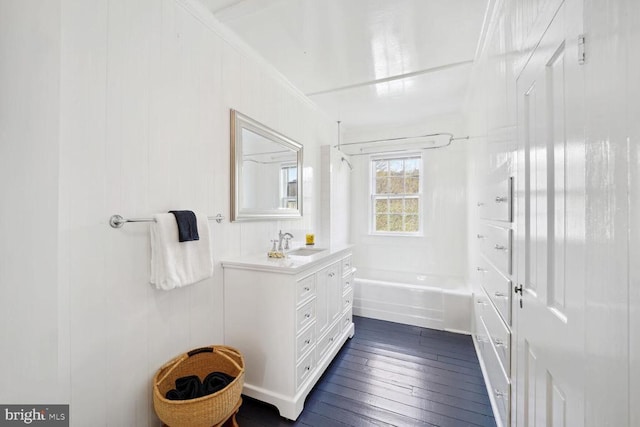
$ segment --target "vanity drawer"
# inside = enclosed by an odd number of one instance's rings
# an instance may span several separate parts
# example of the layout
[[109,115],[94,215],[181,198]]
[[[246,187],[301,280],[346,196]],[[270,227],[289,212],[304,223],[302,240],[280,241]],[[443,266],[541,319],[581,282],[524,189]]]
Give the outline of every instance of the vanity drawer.
[[339,336],[341,331],[341,325],[338,321],[328,332],[328,333],[321,338],[318,344],[317,349],[317,360],[321,360],[325,356]]
[[298,304],[314,296],[316,292],[316,286],[315,275],[311,275],[307,277],[300,280],[296,283],[296,300]]
[[316,316],[316,303],[315,298],[298,309],[296,313],[296,331],[300,331],[305,328],[305,326],[311,323],[315,320]]
[[343,312],[347,310],[352,309],[351,308],[353,304],[353,293],[354,295],[353,289],[348,290],[343,296],[343,301],[342,310]]
[[491,343],[506,375],[510,376],[510,354],[511,336],[510,332],[496,311],[492,306],[487,306],[482,314],[482,318]]
[[[510,383],[505,373],[502,369],[501,365],[492,345],[489,342],[480,348],[482,357],[485,366],[487,377],[488,387],[490,391],[494,396],[498,411],[498,415],[501,419],[503,427],[509,425],[508,419],[510,400]],[[488,336],[488,331],[484,333]],[[484,324],[480,325],[484,328]]]
[[512,229],[490,225],[485,225],[484,231],[476,236],[481,242],[482,253],[505,275],[511,275],[512,233]]
[[352,271],[344,276],[343,275],[342,282],[342,289],[343,293],[347,292],[350,289],[352,289],[354,277],[355,277],[355,273],[356,272]]
[[512,281],[504,276],[488,262],[483,262],[480,268],[482,273],[481,282],[482,286],[498,311],[500,315],[507,325],[511,325],[511,307],[512,295],[511,291],[512,287]]
[[304,354],[306,354],[315,344],[315,327],[312,325],[304,332],[299,335],[296,339],[296,360],[300,360]]
[[352,268],[352,256],[350,255],[348,256],[342,260],[342,274],[345,275],[351,272]]
[[316,363],[315,352],[311,351],[296,367],[296,390],[300,388],[306,380],[310,377],[314,370]]

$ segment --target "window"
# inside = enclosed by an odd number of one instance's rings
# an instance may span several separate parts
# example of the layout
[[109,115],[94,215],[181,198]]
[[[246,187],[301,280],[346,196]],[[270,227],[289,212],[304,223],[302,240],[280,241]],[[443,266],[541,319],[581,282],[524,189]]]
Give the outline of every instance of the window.
[[420,235],[422,230],[421,223],[421,173],[422,157],[420,153],[406,156],[373,157],[371,162],[372,178],[371,193],[372,233],[379,234],[414,235]]
[[281,208],[290,208],[297,209],[297,166],[294,165],[281,166]]

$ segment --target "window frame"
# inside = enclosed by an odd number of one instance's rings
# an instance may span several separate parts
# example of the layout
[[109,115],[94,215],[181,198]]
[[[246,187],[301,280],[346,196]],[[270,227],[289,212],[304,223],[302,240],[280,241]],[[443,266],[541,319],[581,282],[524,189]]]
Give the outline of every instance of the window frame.
[[289,185],[290,183],[285,175],[289,175],[289,170],[296,169],[296,181],[299,176],[296,163],[280,163],[280,209],[288,209],[288,202],[294,201],[297,205],[298,199],[298,194],[292,197],[288,195]]
[[[422,150],[413,152],[401,153],[386,153],[373,155],[369,156],[369,235],[376,236],[403,237],[424,237],[424,226],[423,222],[424,214],[423,199],[424,177],[424,158]],[[416,198],[418,201],[418,231],[414,232],[400,231],[378,231],[375,229],[376,223],[375,215],[376,217],[375,202],[385,195],[376,193],[376,173],[375,162],[382,160],[390,161],[393,160],[403,160],[409,158],[417,158],[419,163],[418,189],[418,193],[404,193],[396,195],[389,194],[385,197],[390,199],[396,197],[404,200],[408,198]],[[402,214],[405,214],[404,209]]]

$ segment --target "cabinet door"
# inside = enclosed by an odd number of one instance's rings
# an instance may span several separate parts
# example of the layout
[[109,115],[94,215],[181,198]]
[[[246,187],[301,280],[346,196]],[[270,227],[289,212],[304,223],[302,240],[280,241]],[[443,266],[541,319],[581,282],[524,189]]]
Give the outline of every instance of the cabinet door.
[[329,278],[328,286],[329,292],[328,315],[329,323],[333,323],[338,320],[342,312],[343,298],[343,292],[342,277],[340,273],[341,263],[337,263],[332,270],[335,274]]
[[340,313],[342,291],[341,293],[342,284],[340,274],[340,263],[338,262],[324,268],[316,273],[317,317],[317,326],[318,336],[322,335],[338,316]]

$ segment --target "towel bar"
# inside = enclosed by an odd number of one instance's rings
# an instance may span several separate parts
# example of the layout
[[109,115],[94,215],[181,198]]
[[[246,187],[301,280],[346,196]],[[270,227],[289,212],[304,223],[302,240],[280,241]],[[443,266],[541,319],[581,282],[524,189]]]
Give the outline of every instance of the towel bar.
[[[110,217],[109,223],[112,228],[121,228],[125,223],[132,222],[152,222],[156,221],[152,218],[124,218],[120,215],[115,214]],[[208,220],[214,220],[218,223],[220,223],[226,218],[222,215],[218,214],[214,217],[208,216]]]

